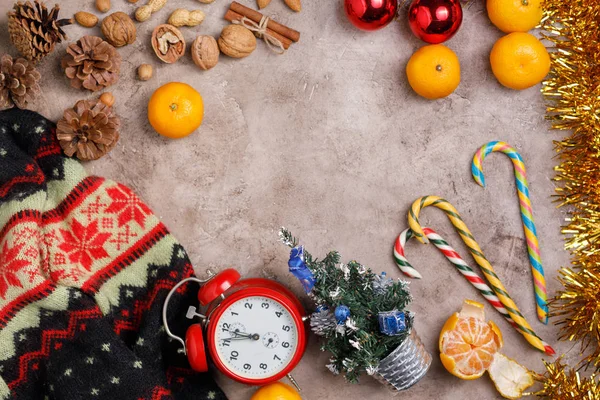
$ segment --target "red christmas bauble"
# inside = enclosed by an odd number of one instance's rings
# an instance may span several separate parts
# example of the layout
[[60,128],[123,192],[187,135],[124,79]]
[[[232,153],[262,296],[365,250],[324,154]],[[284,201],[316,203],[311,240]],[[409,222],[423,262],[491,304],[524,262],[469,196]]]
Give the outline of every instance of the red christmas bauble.
[[386,26],[394,19],[397,13],[398,4],[398,0],[344,0],[345,11],[350,22],[358,28],[364,30],[370,31],[377,30]]
[[409,9],[409,22],[411,29],[415,35],[424,41],[433,44],[441,43],[451,38],[458,30],[462,22],[462,8],[459,0],[414,0]]

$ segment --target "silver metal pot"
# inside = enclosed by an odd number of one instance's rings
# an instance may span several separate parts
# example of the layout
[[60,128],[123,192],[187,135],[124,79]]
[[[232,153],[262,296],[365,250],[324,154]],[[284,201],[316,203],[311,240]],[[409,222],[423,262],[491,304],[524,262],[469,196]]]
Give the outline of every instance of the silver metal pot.
[[411,332],[404,342],[385,358],[381,360],[373,377],[388,387],[391,391],[400,391],[405,390],[417,383],[427,373],[432,361],[432,355],[426,350],[414,327]]

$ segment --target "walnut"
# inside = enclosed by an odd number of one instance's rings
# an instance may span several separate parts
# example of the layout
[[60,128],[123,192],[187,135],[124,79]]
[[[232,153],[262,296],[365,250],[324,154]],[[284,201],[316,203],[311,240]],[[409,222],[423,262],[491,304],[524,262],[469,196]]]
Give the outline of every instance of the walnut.
[[216,40],[211,36],[198,36],[192,45],[190,49],[194,63],[201,69],[206,70],[213,68],[218,62],[220,51]]
[[234,58],[242,58],[251,54],[256,47],[256,39],[253,33],[248,29],[240,25],[233,24],[225,27],[222,31],[217,43],[222,53]]
[[157,25],[152,34],[152,46],[157,57],[166,63],[174,63],[185,54],[185,41],[179,29],[169,24]]
[[121,47],[136,41],[136,28],[133,22],[129,16],[122,12],[116,12],[106,17],[102,22],[101,28],[104,36],[109,43],[116,47]]

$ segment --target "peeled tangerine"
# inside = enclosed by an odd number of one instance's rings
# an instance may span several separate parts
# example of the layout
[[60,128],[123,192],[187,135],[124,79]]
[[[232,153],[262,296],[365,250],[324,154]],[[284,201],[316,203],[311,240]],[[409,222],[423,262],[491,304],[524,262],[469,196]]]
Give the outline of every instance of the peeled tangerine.
[[533,385],[534,381],[530,372],[519,364],[498,352],[503,344],[502,335],[499,329],[492,321],[486,322],[483,304],[469,300],[465,300],[461,311],[453,314],[445,323],[440,334],[439,343],[441,361],[445,368],[452,374],[462,379],[471,380],[479,378],[487,371],[494,383],[499,393],[506,398],[513,399],[521,397],[524,390]]

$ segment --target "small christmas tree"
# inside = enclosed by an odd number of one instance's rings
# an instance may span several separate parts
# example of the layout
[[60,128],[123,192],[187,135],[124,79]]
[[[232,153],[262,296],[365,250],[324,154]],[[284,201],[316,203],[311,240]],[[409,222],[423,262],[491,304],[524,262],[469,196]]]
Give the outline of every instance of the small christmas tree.
[[377,275],[365,266],[355,261],[351,261],[346,264],[340,262],[340,254],[334,250],[321,260],[315,259],[298,244],[296,238],[283,227],[280,232],[281,241],[292,249],[289,264],[290,270],[302,283],[306,291],[314,300],[318,307],[311,317],[311,330],[326,339],[320,350],[331,352],[332,356],[327,367],[334,374],[345,373],[346,380],[356,383],[362,371],[372,375],[376,373],[380,361],[402,344],[409,334],[413,323],[413,315],[404,310],[411,300],[406,281],[388,279],[384,273]]

